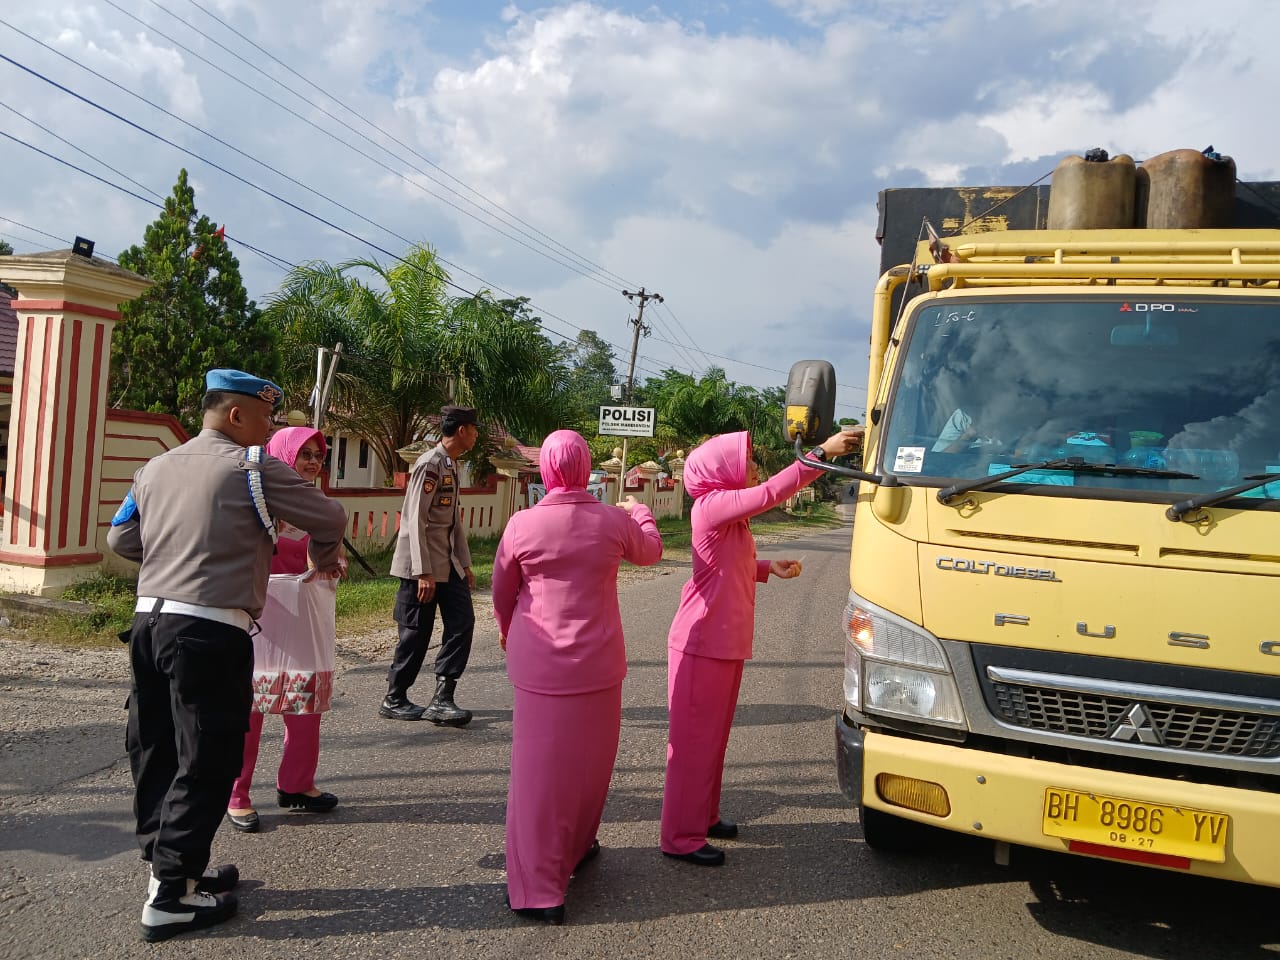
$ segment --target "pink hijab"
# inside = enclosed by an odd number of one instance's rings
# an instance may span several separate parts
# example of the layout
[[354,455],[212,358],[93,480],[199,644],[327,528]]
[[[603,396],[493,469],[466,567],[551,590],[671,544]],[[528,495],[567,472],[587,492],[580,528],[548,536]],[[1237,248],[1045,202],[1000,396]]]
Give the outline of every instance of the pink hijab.
[[[318,430],[308,427],[285,427],[272,434],[266,445],[267,452],[296,470],[296,461],[301,448],[313,438],[318,441],[322,458],[328,449],[323,434]],[[308,568],[307,557],[309,537],[295,528],[290,529],[286,526],[279,536],[270,569],[271,573],[286,574],[304,573]]]
[[749,460],[751,456],[750,434],[742,431],[712,437],[691,451],[686,460],[682,480],[689,495],[695,499],[713,490],[736,490],[745,488]]
[[572,491],[585,491],[589,481],[591,468],[591,455],[586,440],[573,430],[557,430],[548,435],[541,445],[539,461],[540,472],[548,493],[561,489]]
[[323,433],[315,428],[307,427],[284,427],[273,433],[266,444],[267,453],[296,469],[296,459],[302,447],[313,438],[317,440],[322,458],[327,453],[327,447]]

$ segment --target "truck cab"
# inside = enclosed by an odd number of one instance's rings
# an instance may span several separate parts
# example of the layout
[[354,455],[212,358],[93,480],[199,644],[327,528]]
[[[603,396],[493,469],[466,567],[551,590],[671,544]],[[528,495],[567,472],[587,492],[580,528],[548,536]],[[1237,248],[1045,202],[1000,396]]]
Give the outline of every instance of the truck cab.
[[[912,848],[934,827],[1015,844],[1280,887],[1280,625],[1271,606],[1280,591],[1280,289],[1280,229],[1002,230],[919,242],[911,262],[888,268],[877,286],[873,319],[868,430],[852,540],[849,599],[844,611],[844,704],[836,723],[837,769],[842,790],[858,807],[867,844],[883,849]],[[834,375],[811,376],[815,361],[794,368],[788,392],[788,430],[798,449],[825,430]]]

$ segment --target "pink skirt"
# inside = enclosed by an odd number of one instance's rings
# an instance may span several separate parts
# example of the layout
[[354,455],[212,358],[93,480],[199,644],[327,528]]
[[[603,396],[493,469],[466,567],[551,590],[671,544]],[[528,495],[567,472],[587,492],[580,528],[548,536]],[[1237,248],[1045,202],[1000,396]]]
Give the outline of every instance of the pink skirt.
[[618,747],[621,717],[621,683],[604,690],[567,696],[542,695],[515,688],[514,694],[512,760],[506,819],[506,863],[509,900],[512,908],[557,906],[563,904],[571,872],[597,837]]

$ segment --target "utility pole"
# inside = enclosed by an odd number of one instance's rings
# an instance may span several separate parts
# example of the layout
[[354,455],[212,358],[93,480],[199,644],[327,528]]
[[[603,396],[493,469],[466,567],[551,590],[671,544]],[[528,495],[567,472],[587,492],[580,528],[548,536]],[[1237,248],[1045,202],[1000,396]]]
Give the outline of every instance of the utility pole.
[[[624,404],[627,406],[631,405],[636,360],[639,340],[642,334],[647,336],[651,330],[643,321],[643,314],[647,302],[652,299],[660,303],[664,302],[664,298],[658,293],[647,293],[642,286],[638,291],[621,290],[622,294],[631,302],[639,301],[638,315],[628,321],[634,326],[632,347],[629,364]],[[625,483],[629,437],[624,436],[622,449],[619,500],[625,495]]]
[[[323,347],[318,347],[316,384],[312,395],[314,399],[313,420],[314,429],[322,429],[331,393],[336,368],[343,354],[343,344],[339,341],[333,350],[329,351]],[[342,542],[347,551],[371,577],[377,578],[378,574],[360,554],[344,534]],[[334,447],[330,449],[330,463],[336,466],[338,455],[336,448],[338,439],[336,432]],[[325,353],[330,353],[330,363],[326,374],[324,370],[324,357]]]

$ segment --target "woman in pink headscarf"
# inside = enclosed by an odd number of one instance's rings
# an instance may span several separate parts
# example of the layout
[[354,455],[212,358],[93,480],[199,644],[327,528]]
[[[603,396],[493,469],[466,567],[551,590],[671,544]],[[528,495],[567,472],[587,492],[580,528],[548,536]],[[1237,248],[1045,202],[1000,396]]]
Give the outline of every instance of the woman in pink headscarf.
[[[788,580],[801,573],[799,560],[758,560],[748,519],[778,505],[818,477],[821,471],[795,461],[761,486],[747,431],[713,436],[690,453],[684,466],[683,485],[695,502],[691,510],[693,573],[685,586],[669,635],[669,733],[666,774],[661,820],[661,850],[667,856],[703,866],[723,865],[724,852],[706,839],[737,836],[737,823],[721,819],[720,800],[724,760],[745,660],[751,658],[756,584],[773,576]],[[861,431],[841,431],[815,448],[812,455],[828,459],[851,452],[861,444]]]
[[[282,713],[285,732],[282,760],[277,774],[277,800],[280,807],[301,809],[308,812],[323,812],[333,809],[339,801],[335,795],[317,790],[314,781],[319,755],[319,732],[322,713],[328,710],[332,684],[332,666],[306,662],[315,658],[313,637],[296,650],[271,650],[272,656],[287,655],[291,664],[301,667],[285,679],[277,669],[267,678],[261,662],[255,662],[255,698],[245,742],[243,770],[234,784],[228,807],[227,819],[239,832],[258,832],[259,818],[249,797],[266,711]],[[326,442],[320,430],[304,427],[285,427],[272,434],[266,446],[266,453],[288,464],[305,479],[314,480],[320,472],[326,453]],[[270,569],[271,574],[302,574],[308,570],[308,534],[287,524],[279,523],[276,550]],[[287,681],[307,695],[288,695],[281,687]],[[265,642],[255,641],[255,661],[263,658]]]
[[548,435],[541,448],[540,471],[547,493],[535,506],[509,519],[495,557],[492,579],[493,603],[514,696],[512,761],[506,820],[506,857],[509,906],[519,915],[554,924],[563,923],[566,886],[575,868],[598,853],[597,833],[618,748],[626,659],[616,582],[620,560],[648,566],[660,560],[663,545],[650,509],[629,496],[618,507],[602,504],[587,489],[592,461],[586,441],[574,431],[560,430]]

